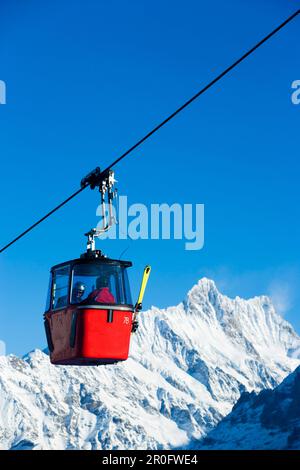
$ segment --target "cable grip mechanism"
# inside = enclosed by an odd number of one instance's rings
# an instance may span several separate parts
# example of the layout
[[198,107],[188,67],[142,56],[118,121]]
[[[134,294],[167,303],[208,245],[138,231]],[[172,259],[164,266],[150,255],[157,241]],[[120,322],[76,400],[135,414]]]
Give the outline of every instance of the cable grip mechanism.
[[[88,238],[87,243],[87,252],[95,252],[95,238],[109,230],[113,225],[118,223],[114,212],[113,201],[117,196],[117,191],[114,187],[116,181],[114,175],[114,171],[109,169],[104,172],[101,172],[100,167],[97,167],[81,180],[81,187],[84,188],[89,186],[93,189],[98,188],[100,195],[100,201],[102,221],[100,227],[94,228],[85,234]],[[108,214],[107,216],[106,204],[108,207]]]

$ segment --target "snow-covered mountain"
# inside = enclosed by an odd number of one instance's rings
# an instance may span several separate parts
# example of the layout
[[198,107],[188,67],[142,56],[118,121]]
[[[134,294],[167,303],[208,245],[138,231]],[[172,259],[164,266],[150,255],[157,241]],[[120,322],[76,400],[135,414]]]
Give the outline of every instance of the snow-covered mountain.
[[295,371],[288,376],[278,387],[273,390],[268,389],[261,391],[258,395],[254,392],[243,394],[229,415],[223,419],[209,435],[203,439],[202,444],[193,446],[194,448],[207,449],[273,449],[277,450],[290,449],[300,449],[300,366]]
[[231,299],[219,293],[213,281],[202,279],[189,292],[185,301],[177,306],[161,310],[154,307],[141,315],[140,328],[132,340],[130,359],[117,365],[96,367],[74,367],[52,366],[47,355],[38,349],[21,359],[15,356],[0,357],[0,448],[5,449],[152,449],[189,446],[189,441],[203,437],[228,413],[244,391],[260,391],[265,388],[273,388],[299,365],[300,339],[289,323],[276,314],[270,300],[264,296],[246,300],[239,298]]

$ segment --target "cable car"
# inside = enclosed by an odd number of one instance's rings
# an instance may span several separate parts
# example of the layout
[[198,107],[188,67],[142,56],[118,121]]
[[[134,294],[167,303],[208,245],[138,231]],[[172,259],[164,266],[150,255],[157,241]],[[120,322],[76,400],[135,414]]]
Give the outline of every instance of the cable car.
[[103,255],[101,251],[95,249],[95,238],[101,232],[106,231],[112,222],[112,211],[110,210],[109,224],[104,219],[102,230],[93,229],[85,235],[88,235],[87,251],[79,258],[56,265],[51,268],[50,279],[46,308],[44,315],[44,323],[51,363],[57,365],[95,365],[112,364],[120,361],[124,361],[128,358],[131,334],[138,328],[137,315],[142,307],[142,301],[151,268],[146,265],[137,302],[133,306],[127,272],[128,268],[132,266],[132,262],[111,259]]

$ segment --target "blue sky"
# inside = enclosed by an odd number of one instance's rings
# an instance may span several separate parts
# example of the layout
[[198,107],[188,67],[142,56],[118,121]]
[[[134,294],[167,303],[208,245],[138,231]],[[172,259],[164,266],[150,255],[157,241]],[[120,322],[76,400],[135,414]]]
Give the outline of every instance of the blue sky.
[[[1,246],[79,187],[81,177],[98,165],[104,167],[295,10],[297,1],[179,1],[175,0],[129,1],[20,1],[12,0],[0,5],[0,78],[7,84],[7,105],[0,105],[1,199]],[[127,247],[126,257],[133,260],[131,276],[135,294],[143,266],[149,262],[154,267],[144,306],[166,306],[179,303],[195,282],[203,276],[213,277],[224,294],[248,297],[261,294],[271,294],[285,317],[300,331],[299,307],[300,255],[298,244],[300,233],[299,210],[299,131],[300,107],[291,103],[291,83],[300,77],[300,60],[298,51],[300,20],[296,20],[116,168],[119,193],[128,195],[129,203],[205,203],[205,247],[199,251],[185,251],[183,241],[102,241],[104,251],[115,258]],[[7,351],[20,354],[45,345],[42,318],[46,295],[49,268],[54,264],[76,257],[84,250],[84,232],[96,224],[97,193],[88,190],[33,232],[0,256],[1,296],[0,338],[7,343]]]

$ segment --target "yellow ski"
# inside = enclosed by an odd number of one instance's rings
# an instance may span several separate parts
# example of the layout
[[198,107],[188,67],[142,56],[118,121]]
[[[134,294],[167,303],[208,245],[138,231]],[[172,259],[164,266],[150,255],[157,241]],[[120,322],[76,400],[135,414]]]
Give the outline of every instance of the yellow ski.
[[142,304],[146,287],[147,285],[151,270],[151,266],[147,265],[144,269],[141,285],[139,293],[137,302],[136,302],[134,315],[133,317],[132,332],[136,331],[138,327],[138,323],[136,319],[137,317],[138,312],[142,309]]
[[139,310],[140,310],[139,306],[142,306],[143,299],[145,291],[150,274],[151,270],[151,266],[147,265],[144,270],[139,294],[138,299],[136,305],[136,309]]

